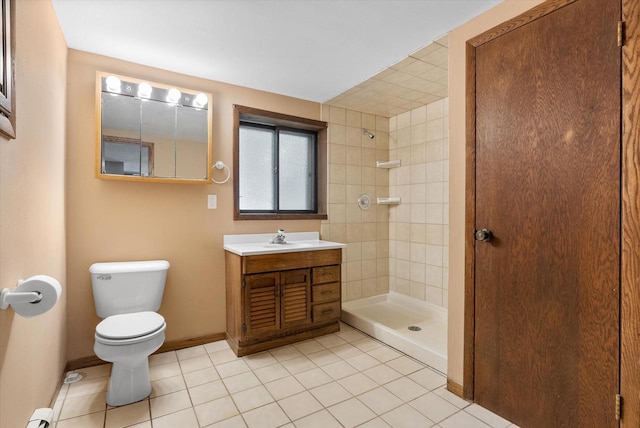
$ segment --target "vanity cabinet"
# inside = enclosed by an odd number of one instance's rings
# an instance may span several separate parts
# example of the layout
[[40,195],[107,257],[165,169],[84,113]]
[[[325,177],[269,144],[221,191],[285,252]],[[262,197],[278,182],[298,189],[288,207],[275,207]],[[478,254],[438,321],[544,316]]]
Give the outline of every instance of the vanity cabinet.
[[227,341],[236,354],[240,356],[338,331],[341,311],[341,249],[323,250],[242,256],[226,251],[226,271]]

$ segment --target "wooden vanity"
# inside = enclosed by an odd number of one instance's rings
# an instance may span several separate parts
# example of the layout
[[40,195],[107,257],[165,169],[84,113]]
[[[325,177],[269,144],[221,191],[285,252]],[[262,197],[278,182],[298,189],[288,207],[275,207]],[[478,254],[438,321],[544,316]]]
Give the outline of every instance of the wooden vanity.
[[339,322],[341,311],[341,271],[342,249],[338,248],[242,256],[225,250],[226,292],[226,340],[237,356],[241,356],[339,331]]

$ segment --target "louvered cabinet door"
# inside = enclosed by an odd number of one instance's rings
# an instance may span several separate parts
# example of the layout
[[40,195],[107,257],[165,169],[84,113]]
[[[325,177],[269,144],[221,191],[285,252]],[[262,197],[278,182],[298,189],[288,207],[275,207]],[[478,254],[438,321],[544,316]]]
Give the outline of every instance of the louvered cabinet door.
[[281,289],[281,312],[282,328],[288,328],[305,325],[311,323],[310,306],[310,269],[299,269],[295,270],[284,271],[280,273]]
[[280,308],[279,287],[279,272],[272,273],[245,275],[245,290],[244,294],[245,322],[243,329],[245,339],[257,336],[262,336],[280,330]]

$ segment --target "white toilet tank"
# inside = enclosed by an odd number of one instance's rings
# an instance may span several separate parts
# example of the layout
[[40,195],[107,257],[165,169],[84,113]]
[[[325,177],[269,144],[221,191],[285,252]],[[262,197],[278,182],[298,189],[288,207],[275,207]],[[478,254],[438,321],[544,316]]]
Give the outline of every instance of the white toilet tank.
[[164,260],[147,261],[95,263],[88,269],[91,274],[93,294],[97,315],[102,318],[114,315],[145,311],[157,311],[160,307],[164,290],[167,271],[170,266],[169,262]]

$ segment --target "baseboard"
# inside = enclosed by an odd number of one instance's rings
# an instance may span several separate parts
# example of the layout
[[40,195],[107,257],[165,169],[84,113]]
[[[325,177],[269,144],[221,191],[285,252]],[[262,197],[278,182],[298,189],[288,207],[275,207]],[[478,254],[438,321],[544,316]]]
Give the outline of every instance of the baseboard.
[[460,397],[460,398],[464,398],[463,395],[463,386],[450,379],[447,379],[447,390],[452,393]]
[[[172,351],[205,344],[216,341],[224,340],[226,336],[224,332],[206,336],[165,342],[154,354]],[[104,364],[105,362],[96,356],[90,356],[68,361],[65,367],[65,372],[98,365]]]

